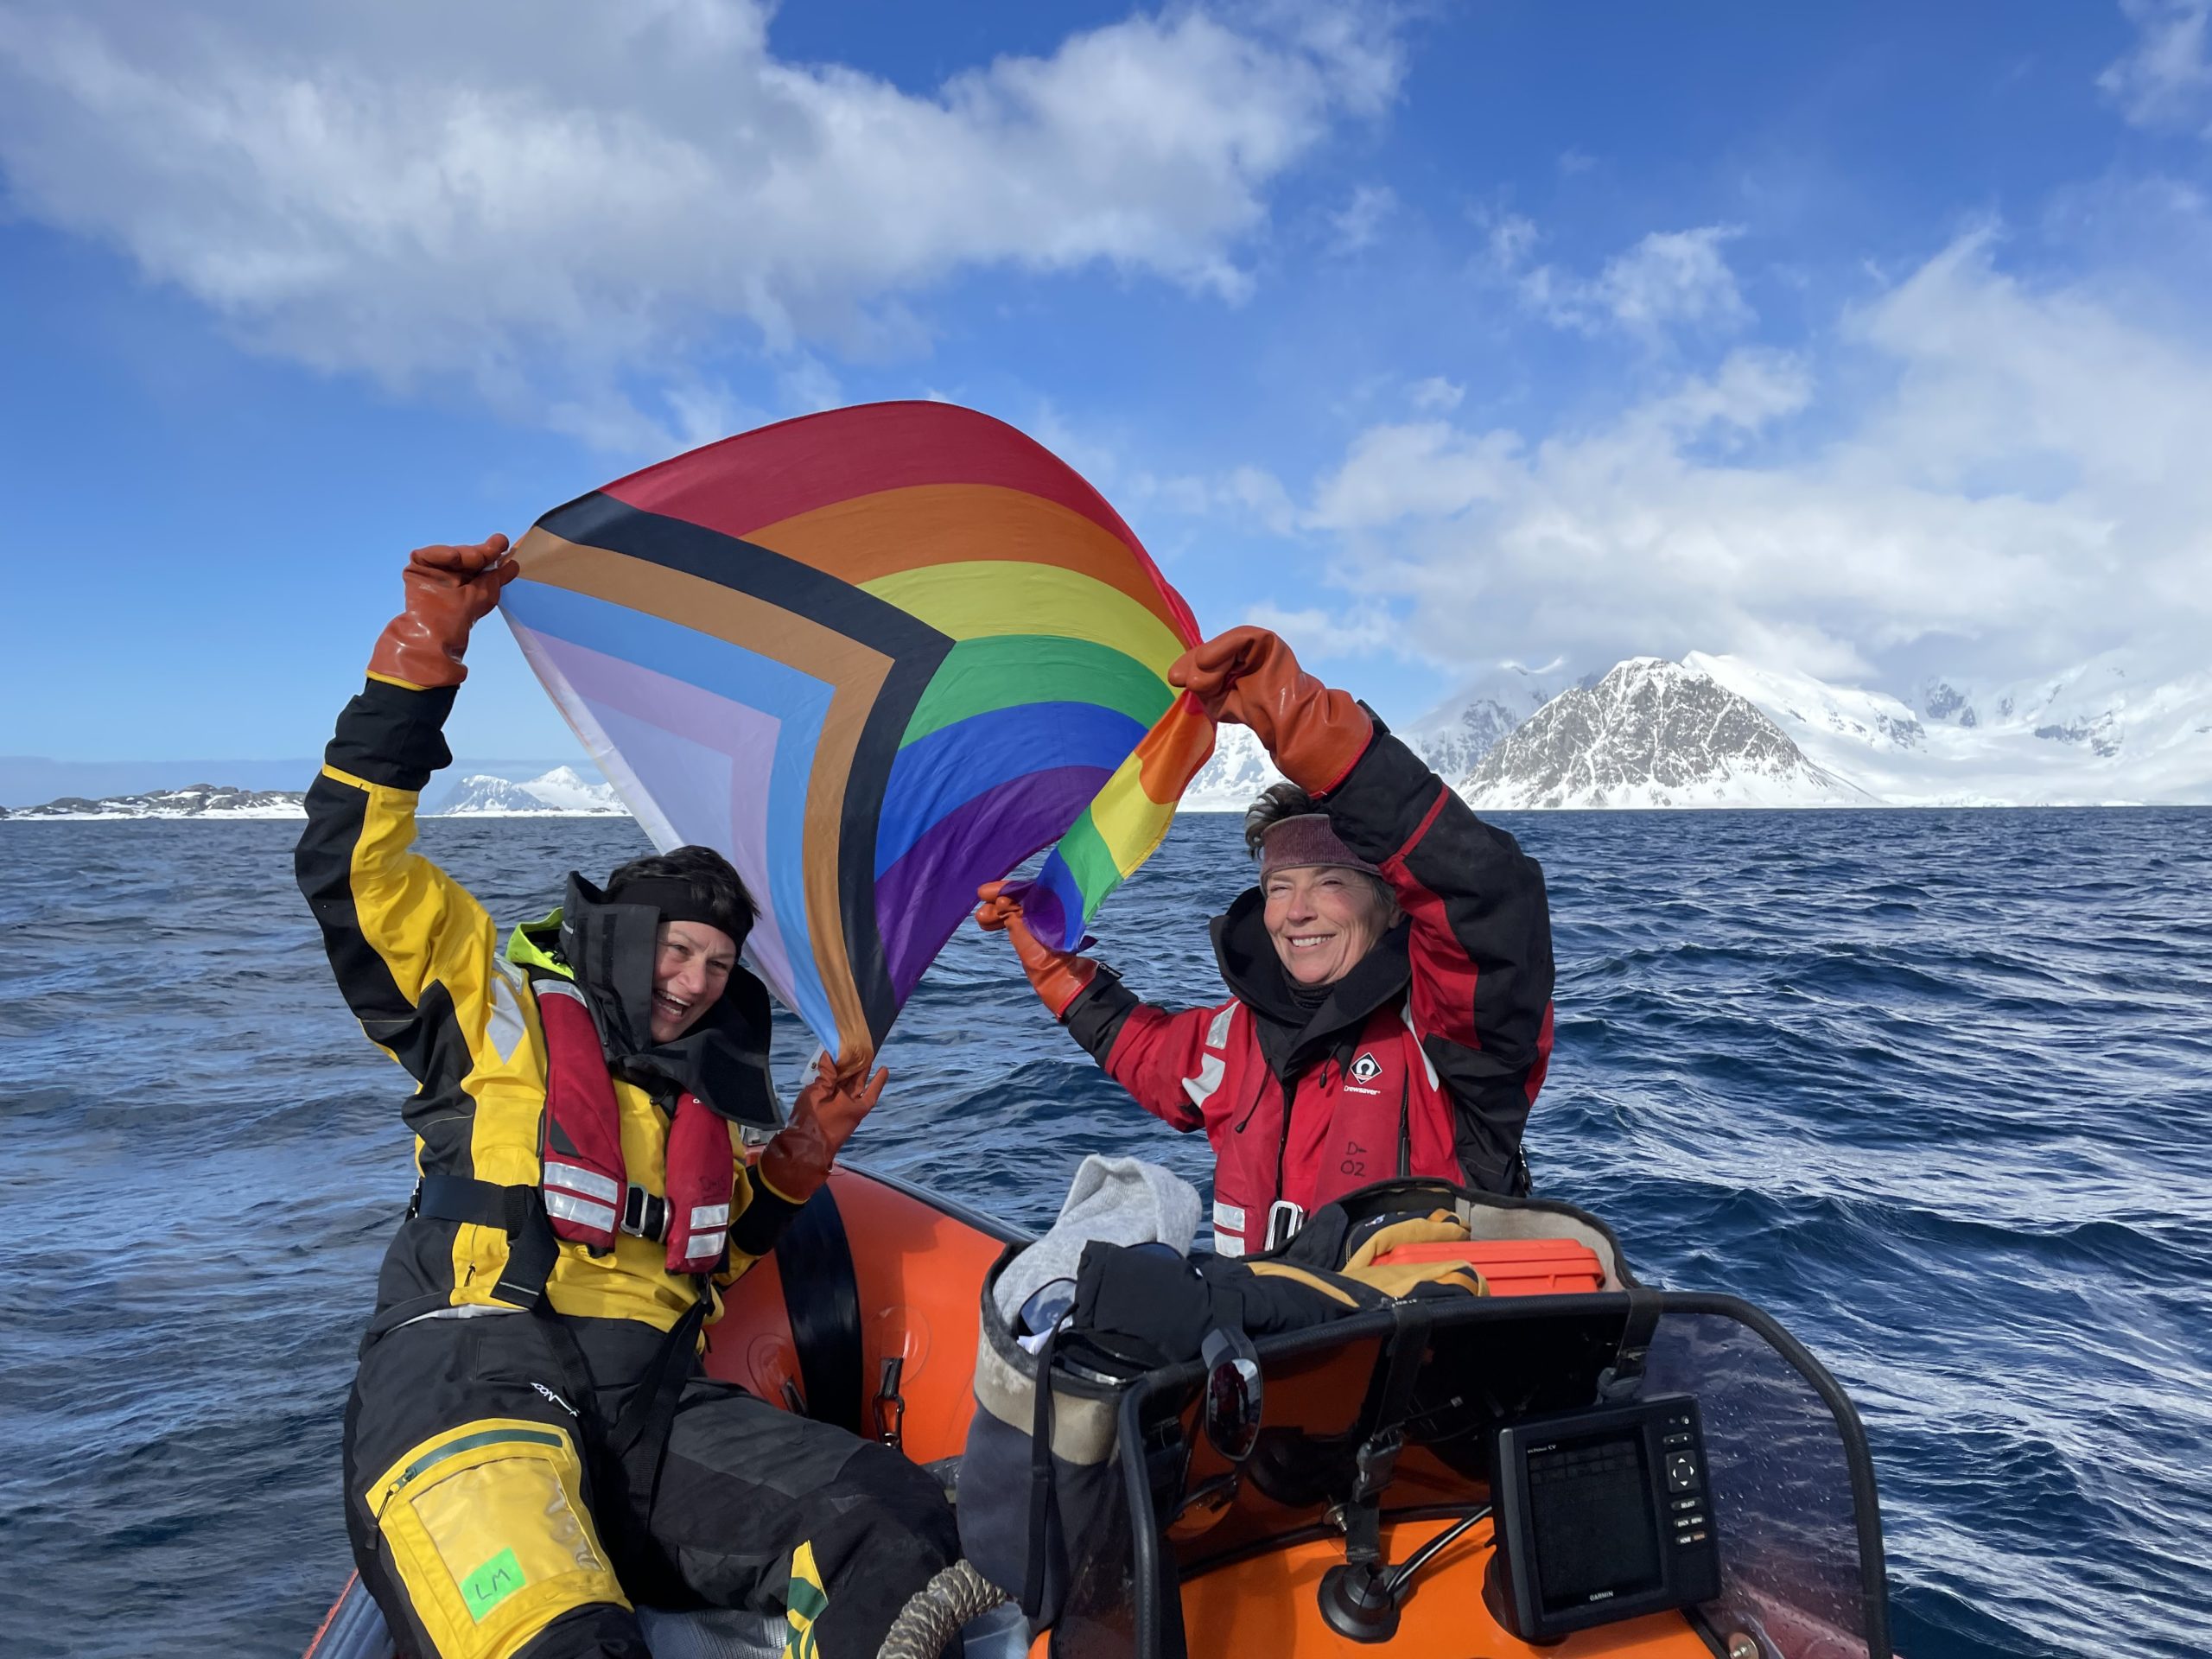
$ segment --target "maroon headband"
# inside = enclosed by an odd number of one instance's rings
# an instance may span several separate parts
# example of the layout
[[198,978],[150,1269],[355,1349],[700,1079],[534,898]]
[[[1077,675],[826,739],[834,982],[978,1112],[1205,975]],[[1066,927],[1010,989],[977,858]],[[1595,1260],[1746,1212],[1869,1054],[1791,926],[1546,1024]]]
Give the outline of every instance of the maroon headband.
[[1262,884],[1277,870],[1324,866],[1346,868],[1379,877],[1377,868],[1357,856],[1337,836],[1327,816],[1317,813],[1292,816],[1279,820],[1263,831],[1259,877]]

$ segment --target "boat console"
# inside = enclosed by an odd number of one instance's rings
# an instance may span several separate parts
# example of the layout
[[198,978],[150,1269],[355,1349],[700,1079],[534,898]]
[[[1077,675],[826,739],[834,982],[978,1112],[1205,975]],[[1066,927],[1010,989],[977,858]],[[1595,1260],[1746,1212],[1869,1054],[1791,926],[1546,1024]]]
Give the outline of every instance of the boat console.
[[1256,1629],[1284,1659],[1319,1659],[1357,1642],[1405,1656],[1503,1656],[1560,1643],[1561,1656],[1635,1654],[1641,1659],[1889,1659],[1880,1521],[1862,1430],[1840,1389],[1770,1317],[1732,1297],[1638,1291],[1634,1300],[1656,1308],[1645,1358],[1631,1380],[1618,1365],[1640,1321],[1629,1294],[1608,1292],[1477,1299],[1413,1331],[1386,1312],[1256,1344],[1266,1408],[1250,1454],[1231,1464],[1206,1440],[1198,1368],[1140,1378],[1117,1401],[1127,1507],[1095,1540],[1100,1553],[1052,1637],[1055,1659],[1229,1652]]
[[1577,1630],[1712,1601],[1720,1590],[1720,1550],[1698,1404],[1691,1395],[1674,1395],[1617,1406],[1530,1418],[1503,1425],[1495,1433],[1491,1480],[1495,1546],[1485,1575],[1484,1599],[1497,1624],[1525,1641],[1547,1643]]

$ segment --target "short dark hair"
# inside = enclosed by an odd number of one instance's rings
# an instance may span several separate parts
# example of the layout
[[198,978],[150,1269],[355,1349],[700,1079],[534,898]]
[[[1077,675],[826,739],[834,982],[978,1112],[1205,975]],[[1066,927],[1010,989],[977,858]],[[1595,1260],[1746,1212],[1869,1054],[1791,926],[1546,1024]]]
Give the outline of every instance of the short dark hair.
[[1319,810],[1307,791],[1294,783],[1284,781],[1271,785],[1248,806],[1243,823],[1243,836],[1249,855],[1256,861],[1262,855],[1265,833],[1283,819],[1313,813]]
[[741,944],[753,927],[757,910],[735,868],[720,853],[706,846],[689,845],[628,861],[612,871],[604,889],[611,897],[627,883],[643,880],[670,879],[685,881],[695,902],[705,909],[711,924]]

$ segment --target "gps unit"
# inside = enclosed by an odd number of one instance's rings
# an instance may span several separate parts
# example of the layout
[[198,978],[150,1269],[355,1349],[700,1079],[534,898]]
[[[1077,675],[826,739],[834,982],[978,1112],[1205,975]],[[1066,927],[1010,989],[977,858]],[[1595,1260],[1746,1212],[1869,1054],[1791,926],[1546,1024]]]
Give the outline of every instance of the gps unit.
[[1694,1397],[1677,1394],[1630,1404],[1524,1419],[1499,1427],[1494,1438],[1491,1485],[1496,1543],[1484,1585],[1485,1600],[1500,1625],[1527,1642],[1548,1643],[1581,1629],[1714,1599],[1720,1593],[1719,1551],[1698,1408]]

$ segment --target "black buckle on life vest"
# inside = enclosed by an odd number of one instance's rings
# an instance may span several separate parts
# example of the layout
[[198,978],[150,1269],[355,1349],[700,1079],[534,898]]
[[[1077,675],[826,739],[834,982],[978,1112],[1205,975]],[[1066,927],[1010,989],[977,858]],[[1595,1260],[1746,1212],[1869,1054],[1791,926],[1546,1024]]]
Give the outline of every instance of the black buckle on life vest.
[[664,1241],[668,1229],[669,1207],[664,1198],[649,1192],[639,1185],[631,1184],[626,1188],[620,1227],[622,1232],[658,1243]]

